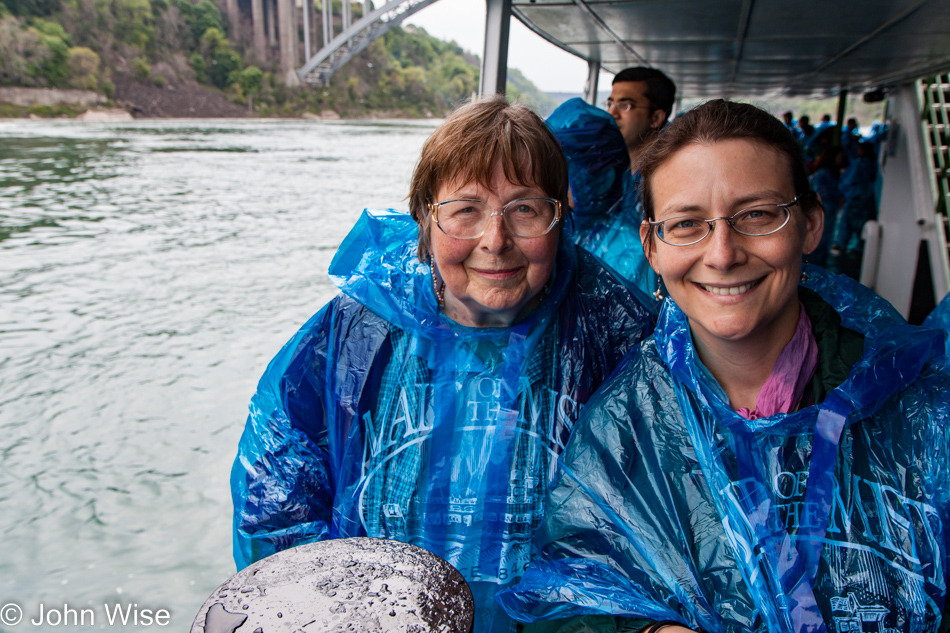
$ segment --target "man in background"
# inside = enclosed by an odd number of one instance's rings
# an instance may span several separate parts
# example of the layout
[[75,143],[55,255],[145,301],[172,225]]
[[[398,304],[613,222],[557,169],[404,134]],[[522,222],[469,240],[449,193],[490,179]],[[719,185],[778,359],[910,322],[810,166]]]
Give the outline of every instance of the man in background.
[[631,172],[635,173],[640,156],[647,145],[666,124],[671,115],[675,97],[675,84],[662,72],[654,68],[634,67],[625,69],[618,73],[613,80],[611,94],[606,103],[606,109],[614,118],[625,141],[630,156]]
[[572,219],[575,242],[599,258],[621,276],[649,295],[656,291],[658,280],[645,258],[639,233],[642,215],[636,170],[640,155],[665,125],[671,113],[675,97],[675,85],[665,74],[653,68],[637,67],[623,70],[614,77],[611,94],[606,103],[606,112],[579,99],[568,100],[550,116],[547,123],[558,139],[568,159],[571,191],[574,208]]

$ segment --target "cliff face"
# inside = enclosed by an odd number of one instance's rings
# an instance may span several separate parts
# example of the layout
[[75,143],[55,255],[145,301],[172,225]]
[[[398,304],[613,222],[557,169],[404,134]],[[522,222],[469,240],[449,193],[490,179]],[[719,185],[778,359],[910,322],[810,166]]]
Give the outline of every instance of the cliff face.
[[[325,88],[286,87],[280,62],[288,60],[277,36],[279,6],[292,6],[291,0],[220,0],[221,6],[210,0],[0,0],[0,86],[32,86],[95,90],[138,116],[291,116],[332,111],[344,117],[390,116],[395,117],[444,116],[478,89],[478,59],[452,42],[443,42],[412,26],[393,29],[335,74]],[[544,95],[514,70],[509,92],[526,97],[544,111],[549,106]],[[311,17],[312,42],[322,42],[321,0],[315,2]],[[264,32],[256,31],[248,15],[256,2],[263,13]],[[362,3],[349,6],[352,22],[362,17]],[[299,28],[304,7],[296,7],[290,23]],[[303,57],[303,43],[299,41],[293,57],[298,63]],[[343,25],[335,17],[334,32],[339,33]],[[335,14],[341,14],[340,0],[336,0]]]

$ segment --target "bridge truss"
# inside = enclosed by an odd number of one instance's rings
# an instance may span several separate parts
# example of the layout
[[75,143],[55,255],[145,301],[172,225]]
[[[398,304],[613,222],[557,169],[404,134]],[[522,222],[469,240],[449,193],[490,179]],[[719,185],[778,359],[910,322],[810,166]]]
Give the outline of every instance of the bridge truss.
[[333,39],[306,62],[303,67],[296,71],[300,80],[312,85],[319,86],[326,85],[332,75],[375,40],[380,37],[416,12],[432,4],[435,0],[392,0],[381,7],[371,12],[350,26],[344,22],[344,31]]

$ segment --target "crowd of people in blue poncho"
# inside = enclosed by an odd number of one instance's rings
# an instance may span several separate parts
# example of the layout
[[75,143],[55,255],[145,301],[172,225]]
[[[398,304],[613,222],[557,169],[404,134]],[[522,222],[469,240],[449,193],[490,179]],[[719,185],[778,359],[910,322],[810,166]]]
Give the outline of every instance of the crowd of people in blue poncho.
[[876,220],[879,195],[878,158],[885,131],[883,123],[875,121],[866,137],[862,134],[857,119],[851,116],[839,131],[840,138],[835,138],[835,124],[829,114],[825,114],[817,126],[811,126],[808,115],[803,115],[796,122],[792,112],[784,112],[783,121],[802,149],[812,188],[821,196],[826,218],[826,227],[820,244],[809,260],[831,271],[846,274],[856,278],[864,244],[862,229],[867,221]]
[[840,633],[942,632],[950,630],[947,584],[950,561],[950,375],[945,308],[923,327],[909,325],[884,299],[833,269],[836,257],[860,248],[860,224],[874,215],[875,151],[851,119],[837,145],[825,120],[813,129],[805,117],[781,120],[752,105],[714,99],[671,119],[674,83],[656,69],[634,68],[617,74],[604,110],[572,99],[543,122],[532,110],[497,97],[472,101],[449,116],[423,145],[409,188],[409,212],[366,210],[340,247],[328,271],[341,293],[312,317],[271,361],[258,385],[231,474],[235,560],[239,568],[297,544],[363,535],[409,542],[438,554],[457,568],[470,584],[475,604],[475,633],[501,632]]

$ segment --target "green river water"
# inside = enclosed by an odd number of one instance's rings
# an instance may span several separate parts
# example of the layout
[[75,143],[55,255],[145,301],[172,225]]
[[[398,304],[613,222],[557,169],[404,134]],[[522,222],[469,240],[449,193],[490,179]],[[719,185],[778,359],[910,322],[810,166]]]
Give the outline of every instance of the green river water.
[[[325,272],[336,248],[364,207],[404,207],[410,174],[422,143],[435,126],[428,122],[156,121],[107,123],[0,120],[0,631],[187,631],[201,603],[233,572],[228,476],[252,391],[268,360],[304,321],[336,293]],[[134,624],[133,615],[168,610],[167,626]],[[127,624],[108,621],[117,604],[128,614]],[[84,626],[66,609],[86,609]],[[67,620],[55,627],[53,610]],[[23,620],[9,626],[19,609]]]

